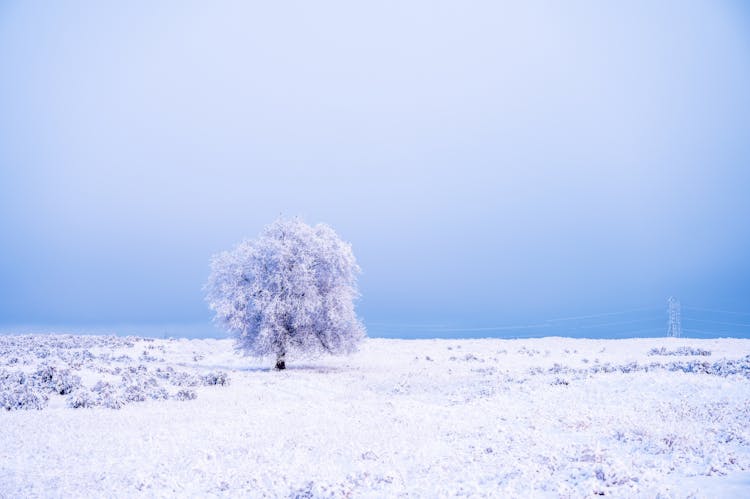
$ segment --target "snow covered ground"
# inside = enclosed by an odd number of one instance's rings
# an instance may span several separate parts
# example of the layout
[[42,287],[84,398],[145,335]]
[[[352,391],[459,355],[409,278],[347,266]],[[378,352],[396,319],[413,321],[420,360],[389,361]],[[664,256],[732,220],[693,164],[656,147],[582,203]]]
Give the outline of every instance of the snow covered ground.
[[750,497],[750,340],[641,339],[599,340],[552,338],[516,340],[366,340],[359,353],[345,358],[289,359],[286,372],[269,371],[272,359],[256,360],[236,355],[229,340],[160,340],[95,336],[0,336],[0,402],[7,410],[0,411],[0,497],[114,496],[353,497],[418,496],[582,497],[587,496]]

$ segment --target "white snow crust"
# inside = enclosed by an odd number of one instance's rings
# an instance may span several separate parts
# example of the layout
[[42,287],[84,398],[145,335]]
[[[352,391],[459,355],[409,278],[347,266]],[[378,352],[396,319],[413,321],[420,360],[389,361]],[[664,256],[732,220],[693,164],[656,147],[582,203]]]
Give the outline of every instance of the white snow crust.
[[603,340],[556,338],[513,340],[366,340],[354,356],[289,360],[286,372],[269,369],[274,359],[253,359],[236,354],[230,340],[160,340],[95,336],[0,336],[0,400],[10,407],[0,411],[0,497],[130,497],[135,496],[266,497],[429,497],[462,496],[525,497],[750,497],[750,339],[649,339]]

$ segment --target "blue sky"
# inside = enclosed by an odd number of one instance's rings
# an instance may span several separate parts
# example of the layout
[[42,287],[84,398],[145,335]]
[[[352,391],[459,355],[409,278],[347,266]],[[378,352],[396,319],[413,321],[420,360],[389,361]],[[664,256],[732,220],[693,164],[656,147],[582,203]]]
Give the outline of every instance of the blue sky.
[[[32,1],[0,3],[0,324],[113,324],[208,323],[210,316],[201,296],[210,256],[257,232],[280,214],[331,224],[352,245],[362,267],[360,312],[371,328],[436,325],[463,328],[535,323],[555,318],[654,306],[662,324],[666,297],[675,294],[685,305],[750,313],[750,15],[742,2],[174,2],[71,2],[52,4]],[[733,323],[750,323],[750,316],[736,316]]]

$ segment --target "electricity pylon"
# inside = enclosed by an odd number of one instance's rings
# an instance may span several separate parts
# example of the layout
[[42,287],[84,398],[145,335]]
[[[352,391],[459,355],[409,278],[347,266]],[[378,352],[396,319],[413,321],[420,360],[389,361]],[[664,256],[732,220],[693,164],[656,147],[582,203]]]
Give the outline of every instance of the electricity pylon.
[[680,302],[674,297],[668,297],[668,326],[667,335],[671,337],[680,337],[682,332],[681,328],[680,307]]

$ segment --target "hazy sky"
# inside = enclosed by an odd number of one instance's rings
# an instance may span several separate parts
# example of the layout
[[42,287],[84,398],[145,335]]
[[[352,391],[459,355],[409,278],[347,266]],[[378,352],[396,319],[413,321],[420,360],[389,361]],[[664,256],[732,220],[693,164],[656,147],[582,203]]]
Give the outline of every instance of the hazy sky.
[[662,306],[672,293],[686,305],[750,312],[750,10],[742,2],[716,1],[542,2],[394,2],[1,2],[0,18],[0,323],[74,324],[209,322],[202,289],[211,255],[255,234],[280,214],[331,224],[352,246],[362,268],[360,313],[368,323],[448,324],[473,326],[525,323],[555,316]]

